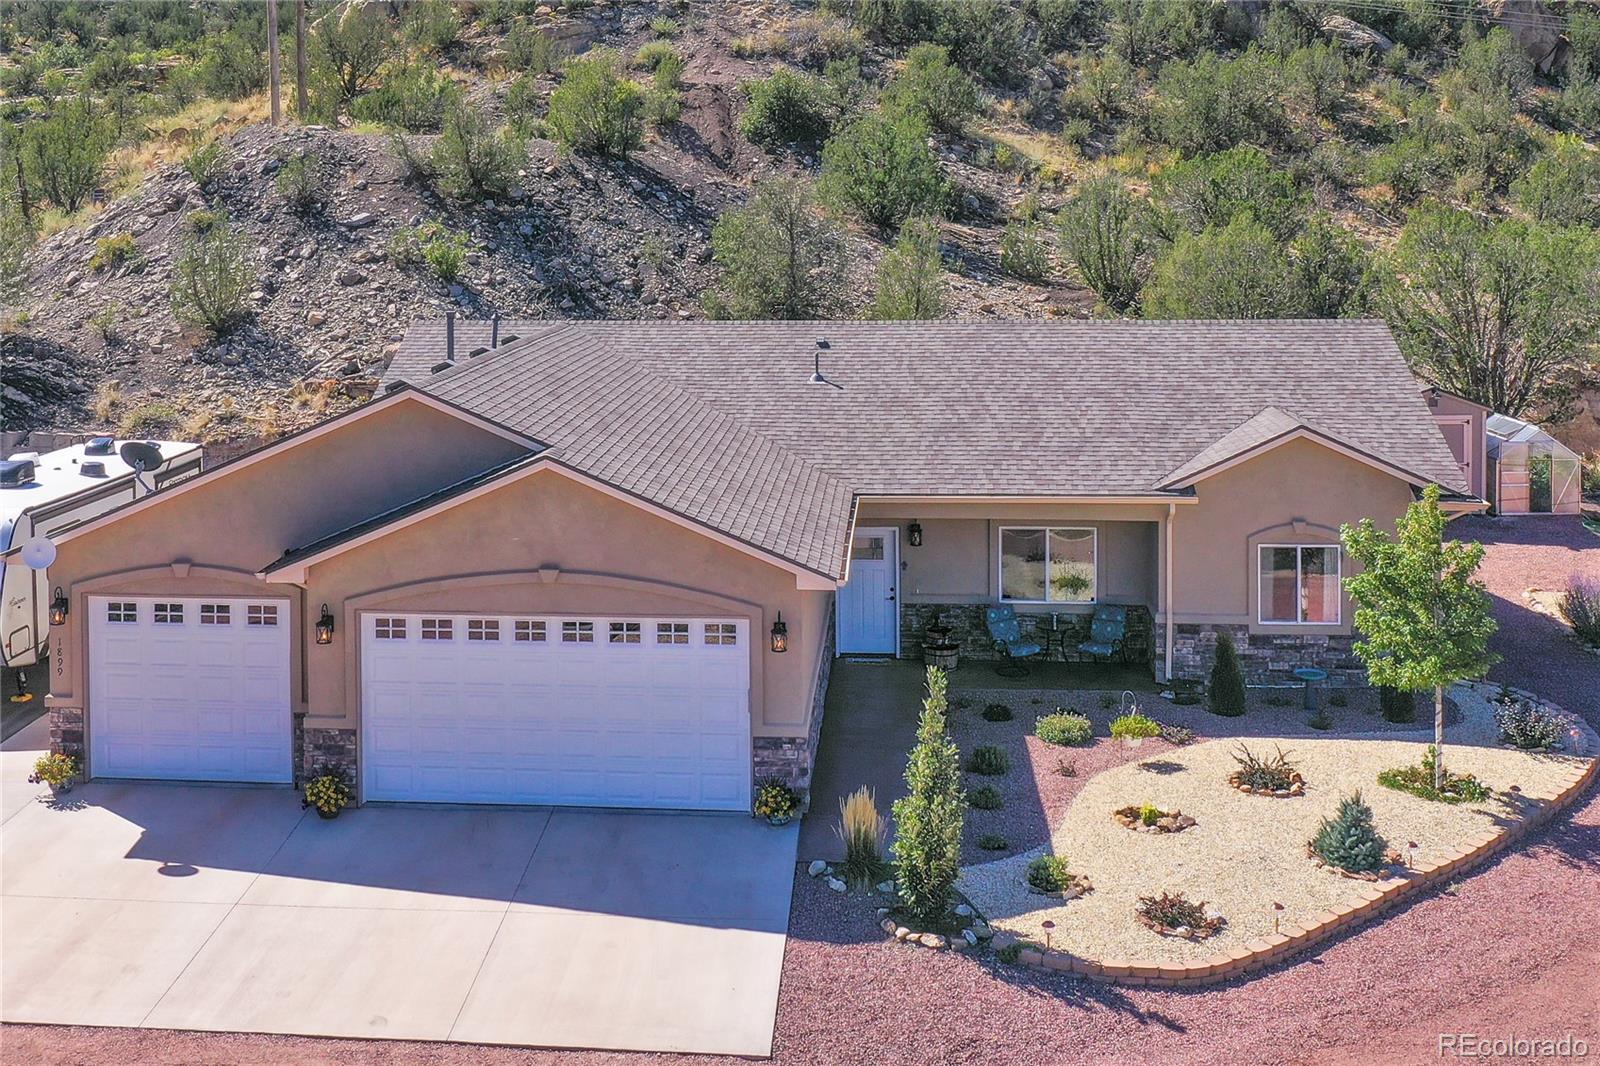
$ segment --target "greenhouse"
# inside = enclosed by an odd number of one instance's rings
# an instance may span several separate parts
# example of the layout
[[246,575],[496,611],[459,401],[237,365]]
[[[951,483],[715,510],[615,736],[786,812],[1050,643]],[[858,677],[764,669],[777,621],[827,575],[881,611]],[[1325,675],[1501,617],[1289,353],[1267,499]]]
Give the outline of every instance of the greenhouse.
[[1503,414],[1493,414],[1486,421],[1487,460],[1489,501],[1498,514],[1579,514],[1581,499],[1581,465],[1579,456],[1536,425]]

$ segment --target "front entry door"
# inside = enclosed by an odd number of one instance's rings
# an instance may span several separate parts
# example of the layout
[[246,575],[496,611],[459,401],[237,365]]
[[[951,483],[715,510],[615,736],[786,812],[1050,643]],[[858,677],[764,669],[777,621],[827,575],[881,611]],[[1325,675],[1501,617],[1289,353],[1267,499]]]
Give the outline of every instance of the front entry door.
[[898,530],[894,527],[860,527],[854,533],[848,581],[838,592],[838,651],[842,654],[896,654],[898,641]]

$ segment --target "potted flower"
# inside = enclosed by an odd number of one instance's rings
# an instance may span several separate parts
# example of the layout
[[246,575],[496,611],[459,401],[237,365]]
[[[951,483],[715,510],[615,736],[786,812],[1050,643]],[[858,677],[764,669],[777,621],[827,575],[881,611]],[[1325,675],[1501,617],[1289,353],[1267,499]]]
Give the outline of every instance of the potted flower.
[[76,760],[71,756],[61,753],[52,752],[39,757],[34,764],[34,772],[28,779],[31,784],[48,784],[54,794],[62,794],[70,792],[78,771]]
[[341,770],[332,770],[310,779],[306,784],[302,808],[314,808],[321,819],[334,819],[342,809],[349,804],[353,797],[345,775]]
[[753,809],[755,816],[766,819],[771,825],[780,826],[787,824],[793,816],[799,805],[799,797],[786,783],[775,778],[768,778],[758,784]]

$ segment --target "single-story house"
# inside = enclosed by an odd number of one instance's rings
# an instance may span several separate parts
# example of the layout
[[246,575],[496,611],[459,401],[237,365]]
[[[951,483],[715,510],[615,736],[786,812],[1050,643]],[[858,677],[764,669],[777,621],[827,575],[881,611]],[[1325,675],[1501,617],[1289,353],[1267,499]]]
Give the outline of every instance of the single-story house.
[[52,742],[83,759],[90,777],[290,782],[334,763],[350,770],[361,801],[534,803],[746,810],[753,781],[772,774],[806,785],[835,655],[917,655],[928,623],[941,618],[970,658],[994,657],[982,611],[1007,602],[1030,624],[1078,633],[1097,604],[1128,607],[1127,654],[1163,678],[1203,678],[1220,631],[1233,633],[1250,677],[1262,681],[1307,663],[1357,678],[1338,527],[1368,516],[1388,526],[1429,483],[1458,511],[1483,508],[1383,323],[1368,321],[757,323],[454,322],[414,324],[373,401],[62,533],[52,574],[65,612],[52,634]]

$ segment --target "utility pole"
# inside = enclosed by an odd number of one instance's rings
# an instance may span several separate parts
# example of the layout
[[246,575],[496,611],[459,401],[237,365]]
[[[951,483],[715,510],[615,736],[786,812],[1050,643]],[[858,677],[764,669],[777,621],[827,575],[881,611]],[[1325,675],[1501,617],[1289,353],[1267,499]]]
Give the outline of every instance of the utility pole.
[[308,109],[307,90],[306,26],[306,0],[295,0],[296,11],[295,32],[297,91],[296,105],[298,118],[303,122]]
[[278,34],[277,0],[266,0],[267,35],[269,56],[270,98],[270,108],[271,124],[275,126],[281,122],[280,96],[281,79],[280,74],[280,52]]

